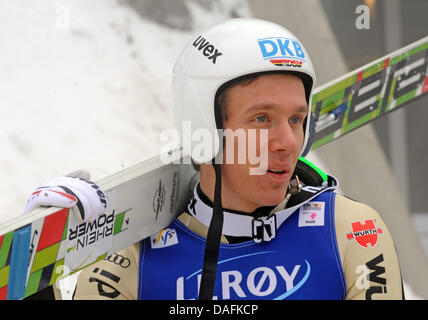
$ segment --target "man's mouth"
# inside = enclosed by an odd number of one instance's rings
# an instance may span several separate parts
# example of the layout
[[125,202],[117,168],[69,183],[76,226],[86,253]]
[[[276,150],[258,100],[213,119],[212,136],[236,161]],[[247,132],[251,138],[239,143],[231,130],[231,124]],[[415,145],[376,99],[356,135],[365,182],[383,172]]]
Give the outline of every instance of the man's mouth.
[[265,176],[268,180],[269,181],[274,184],[282,184],[287,183],[290,178],[289,170],[285,168],[269,168],[266,172]]
[[269,172],[276,174],[281,174],[286,172],[285,170],[273,169],[268,169],[268,173]]

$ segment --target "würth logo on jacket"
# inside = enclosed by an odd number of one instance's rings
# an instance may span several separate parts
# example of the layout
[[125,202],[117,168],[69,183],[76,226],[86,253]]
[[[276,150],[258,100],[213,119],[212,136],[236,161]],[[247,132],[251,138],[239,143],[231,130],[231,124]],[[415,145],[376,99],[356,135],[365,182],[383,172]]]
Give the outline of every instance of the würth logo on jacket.
[[362,224],[360,221],[351,223],[352,232],[346,234],[347,240],[354,240],[361,246],[365,248],[371,247],[375,246],[378,240],[378,236],[383,234],[382,228],[378,228],[375,224],[375,220],[371,219],[367,219]]
[[203,53],[202,54],[208,58],[209,61],[210,59],[212,63],[215,64],[218,57],[222,55],[222,53],[205,39],[201,36],[200,36],[193,42],[193,46]]

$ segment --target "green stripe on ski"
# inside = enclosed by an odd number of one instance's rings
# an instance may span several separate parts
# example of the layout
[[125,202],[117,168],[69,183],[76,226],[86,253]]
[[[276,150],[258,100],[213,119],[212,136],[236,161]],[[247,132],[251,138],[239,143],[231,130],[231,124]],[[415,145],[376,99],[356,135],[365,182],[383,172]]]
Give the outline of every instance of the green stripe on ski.
[[396,83],[396,79],[394,78],[392,82],[390,93],[389,92],[387,103],[385,108],[385,112],[386,112],[390,111],[390,107],[391,103],[393,100],[393,94],[395,90]]
[[67,236],[68,224],[68,216],[67,218],[63,232],[63,234],[61,238],[61,241],[66,240]]
[[6,265],[10,250],[13,237],[14,231],[11,231],[3,236],[3,239],[2,244],[0,250],[0,268],[2,268]]
[[345,90],[344,89],[335,93],[330,96],[326,97],[322,103],[321,109],[320,116],[333,110],[339,106],[342,102],[345,94]]
[[27,297],[39,291],[38,290],[38,289],[42,274],[43,273],[43,269],[42,269],[30,274],[27,286],[26,288],[25,297]]
[[386,59],[366,69],[364,69],[363,79],[365,79],[383,70],[384,68],[384,64]]
[[391,64],[395,64],[407,58],[424,50],[427,50],[428,48],[428,43],[425,43],[421,45],[408,51],[409,52],[405,52],[391,59]]
[[55,263],[52,276],[49,284],[52,285],[63,275],[64,271],[64,259],[61,259]]
[[348,123],[346,127],[344,128],[344,132],[342,133],[347,133],[365,124],[366,123],[370,122],[374,118],[373,116],[374,112],[371,112],[355,120],[351,123]]
[[40,251],[36,253],[33,264],[31,273],[32,272],[41,269],[51,264],[55,263],[57,255],[60,245],[60,243],[57,243]]
[[[43,272],[43,268],[39,270],[30,274],[26,290],[25,297],[27,297],[33,294],[38,292],[39,287]],[[58,279],[63,275],[64,271],[64,259],[55,262],[53,269],[53,272],[51,278],[49,282],[49,286],[55,284]]]
[[107,252],[105,252],[105,253],[97,257],[96,260],[87,265],[85,265],[85,264],[73,270],[68,274],[71,275],[79,271],[84,269],[89,265],[91,265],[101,260],[105,260],[103,259],[107,258]]
[[125,215],[125,212],[123,212],[121,213],[115,217],[114,229],[113,234],[115,235],[121,231]]
[[412,90],[414,91],[411,91],[398,98],[397,99],[396,101],[395,108],[398,107],[402,104],[408,102],[413,99],[416,95],[416,90]]
[[316,149],[320,147],[325,144],[326,144],[334,139],[334,133],[332,133],[322,138],[317,141],[314,142],[312,146],[312,150]]
[[1,269],[0,270],[0,289],[8,284],[9,273],[10,267],[9,265]]
[[339,91],[344,90],[348,87],[355,83],[357,75],[353,75],[349,77],[336,84],[335,84],[330,87],[326,88],[318,93],[317,95],[317,99],[315,103],[319,101],[323,100],[336,93]]
[[96,262],[102,260],[106,259],[107,257],[107,252],[105,252],[105,253],[101,255],[98,257],[97,256]]

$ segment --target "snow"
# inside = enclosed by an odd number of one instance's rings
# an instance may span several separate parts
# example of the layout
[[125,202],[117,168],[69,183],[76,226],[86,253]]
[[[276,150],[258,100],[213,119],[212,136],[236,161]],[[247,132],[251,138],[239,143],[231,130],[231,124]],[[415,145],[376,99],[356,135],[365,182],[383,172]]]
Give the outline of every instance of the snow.
[[[3,26],[0,30],[0,82],[2,86],[0,93],[0,165],[1,169],[0,204],[3,209],[0,215],[0,223],[20,215],[31,192],[43,181],[54,175],[65,174],[80,169],[87,169],[95,181],[157,153],[161,147],[159,132],[171,126],[169,108],[171,72],[175,59],[191,36],[190,32],[178,31],[144,20],[133,10],[117,1],[112,0],[100,1],[70,0],[58,2],[54,0],[36,1],[32,0],[25,3],[10,1],[0,1],[0,20]],[[193,3],[190,10],[197,12],[196,26],[203,27],[225,18],[232,5],[238,6],[243,1],[227,1],[227,5],[219,6],[212,17],[198,3]]]
[[[0,1],[0,81],[0,166],[1,170],[0,199],[0,223],[20,215],[31,192],[43,181],[57,174],[65,174],[80,169],[88,170],[95,181],[157,153],[162,147],[159,138],[160,131],[172,126],[169,108],[171,72],[174,61],[193,32],[171,29],[143,19],[132,9],[115,0],[92,1],[80,0],[25,0],[27,1]],[[250,11],[244,0],[224,0],[214,2],[211,11],[194,1],[188,2],[194,28],[200,29],[229,17],[232,11],[242,16],[250,16]],[[75,282],[75,276],[61,281],[63,298],[69,299]]]

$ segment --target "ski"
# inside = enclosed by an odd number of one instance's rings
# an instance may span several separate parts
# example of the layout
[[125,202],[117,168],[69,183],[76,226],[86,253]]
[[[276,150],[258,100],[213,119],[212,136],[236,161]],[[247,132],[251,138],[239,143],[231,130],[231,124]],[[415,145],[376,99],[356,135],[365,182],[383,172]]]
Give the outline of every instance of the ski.
[[[167,154],[173,159],[175,154],[180,159],[179,163],[166,164],[159,155],[153,157],[101,180],[96,183],[105,191],[108,202],[106,213],[91,222],[80,222],[72,209],[54,208],[40,208],[0,225],[0,300],[13,300],[25,298],[55,283],[61,278],[76,272],[129,246],[151,235],[159,233],[159,238],[163,237],[162,230],[167,228],[177,214],[183,211],[190,196],[192,181],[196,174],[188,158],[180,158],[181,149],[176,149]],[[403,106],[428,92],[428,36],[418,41],[349,73],[314,90],[311,109],[315,122],[312,149],[316,149],[348,133],[391,111]]]
[[377,60],[355,70],[314,90],[311,109],[316,123],[314,139],[311,150],[316,149],[384,115],[405,105],[428,92],[428,37],[425,37]]
[[[190,194],[190,182],[195,172],[192,165],[165,164],[158,155],[101,180],[96,183],[103,189],[108,200],[106,212],[95,220],[90,222],[81,222],[72,209],[54,208],[37,208],[30,212],[0,226],[0,300],[13,300],[25,298],[55,283],[59,279],[76,272],[163,229],[170,224],[178,212],[182,211]],[[189,159],[180,159],[189,163]]]

